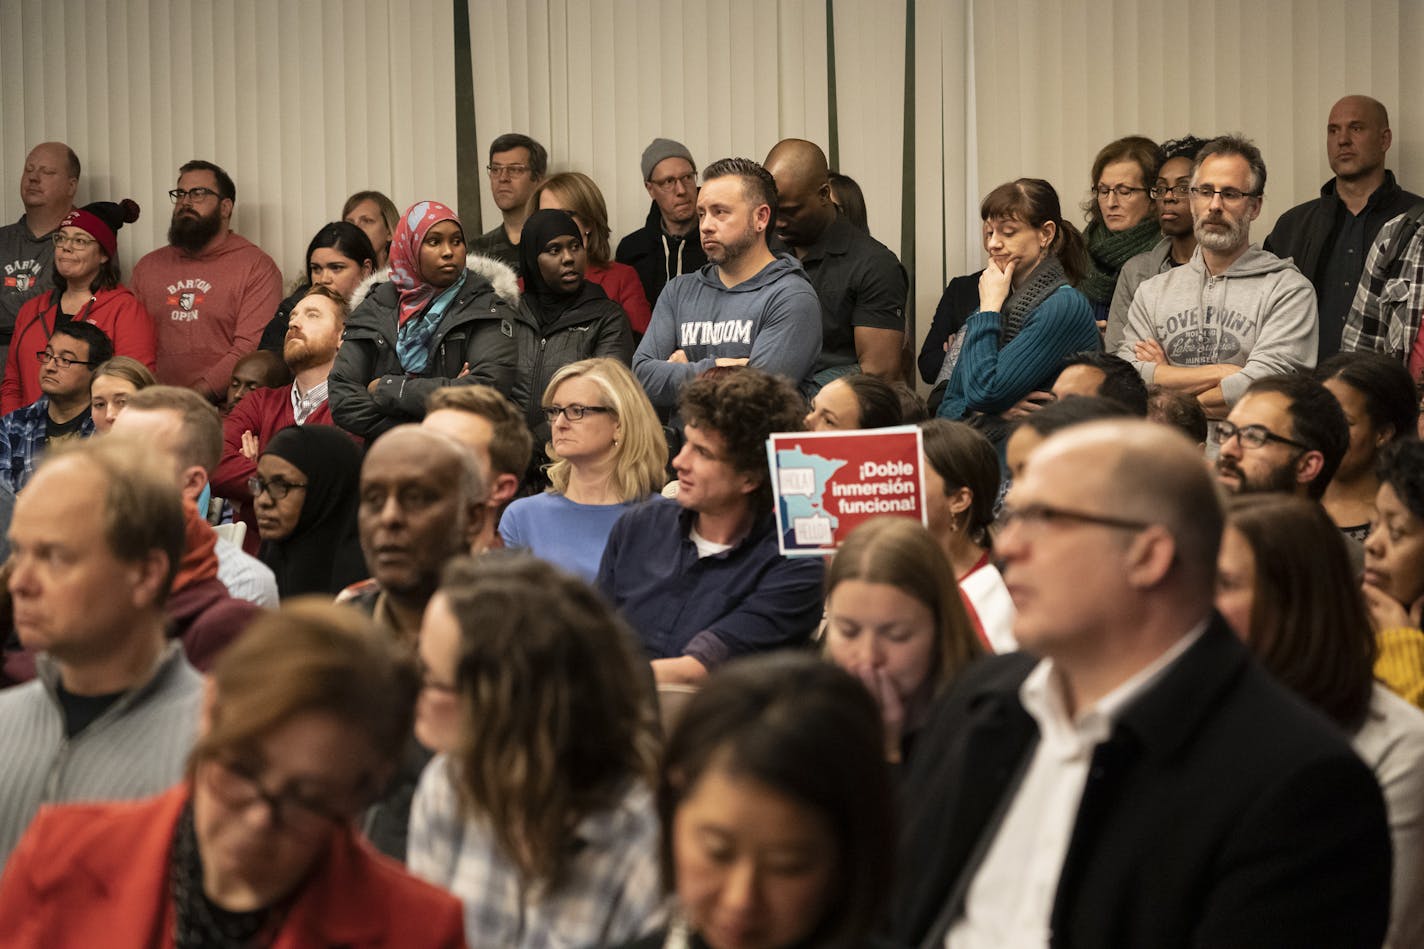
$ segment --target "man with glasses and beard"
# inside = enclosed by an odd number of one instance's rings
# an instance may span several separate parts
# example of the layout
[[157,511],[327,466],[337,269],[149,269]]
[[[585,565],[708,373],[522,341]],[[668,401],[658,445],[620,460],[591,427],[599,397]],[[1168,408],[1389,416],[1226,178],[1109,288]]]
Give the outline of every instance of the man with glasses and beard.
[[1229,414],[1216,428],[1212,437],[1220,447],[1215,464],[1217,479],[1226,490],[1236,494],[1278,491],[1319,502],[1349,447],[1349,427],[1338,400],[1324,386],[1303,374],[1268,377],[1253,383]]
[[154,321],[158,345],[157,376],[165,384],[191,387],[215,402],[223,397],[237,359],[257,349],[262,333],[281,300],[281,275],[274,261],[258,247],[229,229],[235,198],[235,185],[224,170],[208,161],[194,160],[181,166],[176,188],[168,192],[175,205],[166,246],[147,254],[134,266],[132,287]]
[[1116,354],[1133,363],[1145,382],[1194,395],[1210,418],[1223,419],[1254,380],[1315,366],[1318,326],[1315,290],[1292,262],[1250,246],[1250,225],[1260,214],[1267,170],[1258,147],[1238,136],[1222,136],[1207,143],[1198,153],[1189,196],[1197,247],[1188,263],[1142,282],[1128,311],[1127,324]]
[[705,168],[697,205],[701,243],[709,262],[697,272],[672,279],[659,298],[649,327],[633,359],[633,369],[653,404],[664,414],[674,409],[681,387],[713,366],[746,365],[785,377],[805,390],[822,345],[821,305],[799,262],[791,254],[773,254],[766,242],[775,221],[778,198],[774,178],[760,165],[748,159],[732,158],[718,161]]

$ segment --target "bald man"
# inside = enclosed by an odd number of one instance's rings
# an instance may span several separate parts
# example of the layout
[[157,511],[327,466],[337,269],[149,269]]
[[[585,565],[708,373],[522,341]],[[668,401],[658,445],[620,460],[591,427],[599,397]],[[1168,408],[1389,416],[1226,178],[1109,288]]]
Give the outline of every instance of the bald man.
[[824,151],[812,142],[787,138],[772,148],[764,164],[775,180],[778,197],[776,234],[800,260],[820,301],[823,321],[821,354],[812,370],[817,387],[857,369],[893,381],[900,380],[901,355],[905,339],[905,309],[909,284],[904,268],[889,249],[842,218],[831,201],[828,166]]
[[1263,245],[1266,250],[1291,259],[1315,286],[1319,307],[1318,363],[1340,350],[1342,332],[1363,271],[1366,256],[1382,225],[1422,200],[1419,196],[1403,190],[1384,163],[1393,138],[1386,107],[1377,100],[1362,95],[1350,95],[1338,100],[1330,111],[1326,131],[1327,158],[1334,177],[1320,188],[1320,196],[1284,212]]
[[17,315],[24,302],[47,288],[53,273],[53,233],[73,207],[81,170],[79,159],[70,147],[61,142],[46,142],[35,146],[27,155],[20,181],[20,198],[25,211],[17,222],[0,228],[0,360],[8,347]]
[[912,759],[902,799],[911,805],[903,823],[901,887],[891,916],[896,945],[970,949],[1011,945],[1122,947],[1378,947],[1385,935],[1390,895],[1390,846],[1382,797],[1374,777],[1338,731],[1271,679],[1212,609],[1222,512],[1198,448],[1167,427],[1136,420],[1085,423],[1048,438],[1034,453],[1012,491],[995,547],[1017,610],[1014,633],[1025,653],[993,657],[970,669],[932,709],[915,747],[934,750]]

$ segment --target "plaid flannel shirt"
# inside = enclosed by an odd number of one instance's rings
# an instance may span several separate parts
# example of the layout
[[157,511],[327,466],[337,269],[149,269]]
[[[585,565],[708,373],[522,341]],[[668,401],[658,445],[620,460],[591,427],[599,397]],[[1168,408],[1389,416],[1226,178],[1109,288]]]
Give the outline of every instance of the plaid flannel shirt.
[[[48,397],[43,395],[35,402],[0,417],[0,477],[4,478],[14,492],[18,493],[28,481],[44,454],[46,443]],[[92,417],[85,419],[79,430],[79,437],[88,438],[94,431]]]
[[1405,215],[1399,215],[1383,225],[1368,252],[1360,282],[1342,334],[1342,351],[1362,351],[1382,353],[1406,362],[1419,331],[1424,303],[1424,227],[1420,228],[1401,252],[1402,269],[1397,277],[1387,280],[1382,255],[1405,222]]
[[410,872],[452,892],[464,902],[467,943],[471,946],[497,946],[503,949],[558,949],[629,942],[661,926],[667,920],[658,860],[659,824],[651,791],[634,780],[619,801],[610,809],[584,817],[575,830],[576,843],[560,887],[550,893],[541,883],[525,888],[512,861],[504,855],[487,823],[479,817],[464,817],[449,758],[441,754],[426,767],[412,803],[407,859]]

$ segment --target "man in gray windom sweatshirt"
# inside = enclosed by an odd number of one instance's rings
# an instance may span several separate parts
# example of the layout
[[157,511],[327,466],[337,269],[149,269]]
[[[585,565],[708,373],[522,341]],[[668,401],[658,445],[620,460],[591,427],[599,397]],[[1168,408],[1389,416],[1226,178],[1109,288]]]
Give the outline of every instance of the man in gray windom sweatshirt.
[[773,178],[761,165],[747,159],[734,158],[717,161],[705,169],[697,203],[700,239],[709,262],[697,272],[672,279],[658,299],[649,328],[634,356],[633,369],[654,405],[664,412],[674,409],[680,389],[704,370],[719,365],[747,365],[784,376],[804,389],[821,348],[821,304],[798,261],[790,255],[771,253],[766,242],[775,217],[777,197]]
[[1208,143],[1198,154],[1190,198],[1198,247],[1190,262],[1142,282],[1129,309],[1126,331],[1116,353],[1134,364],[1146,382],[1195,395],[1211,418],[1223,419],[1253,380],[1314,367],[1319,326],[1314,288],[1292,262],[1250,245],[1249,224],[1260,214],[1266,171],[1259,149],[1245,139],[1226,135]]

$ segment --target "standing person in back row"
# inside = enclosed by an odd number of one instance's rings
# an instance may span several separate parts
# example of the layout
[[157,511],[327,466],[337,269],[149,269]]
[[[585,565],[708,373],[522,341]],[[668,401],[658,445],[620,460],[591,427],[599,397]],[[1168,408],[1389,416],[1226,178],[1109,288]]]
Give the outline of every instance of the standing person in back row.
[[24,303],[44,290],[53,271],[54,251],[51,237],[71,210],[81,174],[80,161],[72,149],[59,141],[37,144],[27,155],[20,180],[20,198],[25,211],[16,222],[0,227],[0,359],[8,347],[17,316]]
[[496,138],[490,145],[487,169],[492,197],[502,216],[502,221],[489,231],[470,242],[470,252],[500,261],[519,273],[521,262],[518,248],[524,223],[529,214],[529,199],[547,172],[548,154],[544,146],[528,136],[520,133],[507,133]]
[[195,159],[180,166],[177,186],[168,192],[175,205],[166,245],[145,255],[135,266],[132,277],[133,289],[152,318],[157,337],[157,373],[160,383],[194,388],[214,403],[223,397],[237,359],[257,349],[263,331],[281,300],[281,274],[272,258],[254,244],[229,229],[236,194],[234,182],[222,168],[210,162]]
[[701,246],[697,229],[697,169],[692,154],[682,143],[665,138],[655,138],[643,152],[641,162],[644,185],[653,202],[644,226],[624,237],[618,244],[615,260],[633,267],[637,271],[650,307],[654,307],[667,282],[678,276],[695,272],[708,262]]

